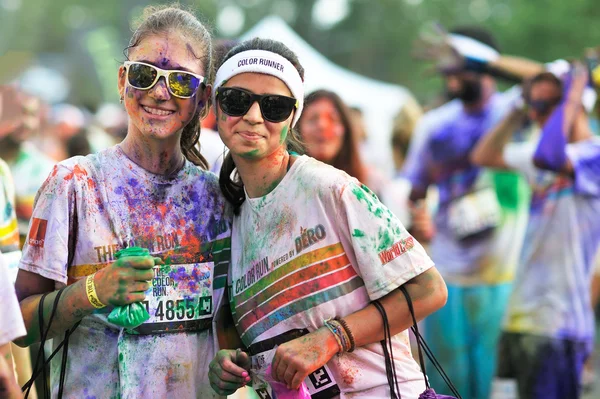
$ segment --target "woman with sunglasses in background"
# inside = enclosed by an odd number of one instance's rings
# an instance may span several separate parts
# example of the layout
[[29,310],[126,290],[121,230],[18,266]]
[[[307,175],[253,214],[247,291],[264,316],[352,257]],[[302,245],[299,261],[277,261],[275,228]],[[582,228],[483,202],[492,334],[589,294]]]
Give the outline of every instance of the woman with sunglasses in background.
[[[211,364],[209,378],[214,389],[221,394],[230,394],[251,380],[262,398],[290,389],[305,389],[324,398],[343,397],[390,397],[385,358],[395,364],[402,398],[416,398],[425,388],[423,376],[410,354],[407,329],[412,323],[408,307],[399,287],[404,285],[412,297],[416,314],[419,320],[444,305],[446,295],[445,284],[420,244],[410,236],[394,215],[359,181],[343,172],[307,156],[297,155],[300,147],[293,129],[302,112],[304,99],[303,84],[304,71],[295,54],[280,42],[255,38],[237,46],[229,52],[216,74],[214,95],[219,134],[230,151],[221,170],[220,185],[227,199],[235,207],[232,234],[231,266],[228,278],[228,293],[234,321],[247,352],[221,350]],[[380,342],[384,337],[384,322],[372,300],[379,300],[387,312],[392,352],[386,357]]]
[[[207,381],[208,362],[214,357],[213,315],[221,302],[227,265],[219,262],[219,254],[228,254],[230,218],[215,175],[205,171],[206,163],[195,147],[200,131],[200,119],[208,104],[211,89],[205,83],[211,67],[211,37],[203,25],[190,13],[174,7],[148,7],[126,50],[127,60],[119,69],[118,78],[120,95],[129,116],[127,137],[119,144],[93,155],[72,158],[58,164],[39,191],[16,285],[28,333],[19,343],[25,345],[52,337],[56,348],[69,329],[68,356],[57,356],[52,365],[53,398],[60,389],[67,397],[128,398],[208,398],[216,396]],[[125,329],[109,322],[107,316],[112,308],[142,301],[151,317],[137,328]],[[150,256],[116,257],[117,250],[134,246],[147,248]],[[44,336],[40,337],[40,320],[43,316]],[[59,382],[59,371],[66,371]]]

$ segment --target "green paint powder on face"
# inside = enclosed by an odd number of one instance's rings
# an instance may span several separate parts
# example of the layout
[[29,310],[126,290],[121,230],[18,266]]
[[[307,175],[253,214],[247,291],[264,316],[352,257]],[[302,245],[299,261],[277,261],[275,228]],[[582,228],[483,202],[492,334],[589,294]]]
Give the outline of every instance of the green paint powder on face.
[[123,362],[124,358],[124,356],[121,352],[119,355],[119,361],[122,362]]
[[280,144],[283,144],[285,141],[287,137],[288,130],[288,126],[287,125],[283,127],[280,134]]
[[258,155],[259,151],[258,149],[254,149],[254,150],[249,151],[240,155],[243,157],[246,158],[254,158]]
[[365,235],[363,231],[356,229],[355,228],[352,234],[353,237],[364,237]]

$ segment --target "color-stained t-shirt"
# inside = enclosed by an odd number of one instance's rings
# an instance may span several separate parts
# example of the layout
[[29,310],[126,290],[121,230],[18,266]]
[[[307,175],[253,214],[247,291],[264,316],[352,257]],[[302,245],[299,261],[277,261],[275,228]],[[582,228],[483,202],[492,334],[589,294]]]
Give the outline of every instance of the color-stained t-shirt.
[[[319,329],[327,319],[346,316],[366,307],[373,300],[383,297],[433,266],[432,261],[399,221],[368,188],[343,172],[307,156],[299,156],[284,178],[272,192],[260,198],[247,198],[233,224],[230,274],[228,280],[230,301],[236,326],[245,345],[255,354],[263,351],[254,348],[272,348],[273,344],[295,334]],[[380,343],[375,343],[333,357],[324,368],[311,375],[310,382],[315,389],[337,389],[341,397],[389,397],[383,352]],[[423,375],[411,355],[408,334],[405,330],[392,338],[394,357],[402,398],[416,398],[424,389]]]
[[532,196],[529,221],[511,298],[508,307],[504,330],[592,342],[594,321],[590,300],[590,287],[594,260],[600,239],[600,139],[594,138],[567,145],[567,156],[574,168],[574,178],[535,168],[533,161],[533,155],[537,146],[537,140],[522,144],[512,144],[506,147],[503,154],[506,164],[524,174],[532,188]]
[[[204,171],[187,161],[180,171],[169,177],[152,174],[132,161],[116,146],[92,155],[71,158],[56,165],[38,193],[20,267],[55,281],[58,288],[79,280],[111,264],[120,248],[135,246],[148,248],[151,254],[161,258],[166,265],[154,268],[155,277],[143,303],[148,307],[151,319],[136,330],[139,334],[130,333],[108,322],[106,318],[112,307],[103,308],[84,318],[70,339],[66,378],[66,397],[128,398],[164,397],[185,398],[210,398],[216,396],[207,380],[208,366],[215,354],[216,344],[213,317],[221,303],[226,282],[230,240],[230,215],[214,174]],[[56,392],[60,365],[60,355],[52,366],[53,387]],[[54,346],[60,344],[61,339],[54,339]]]
[[[523,179],[513,172],[494,171],[474,166],[469,161],[470,153],[480,138],[490,130],[506,114],[519,91],[511,90],[505,93],[495,93],[481,112],[469,113],[454,101],[431,112],[434,118],[426,114],[422,122],[425,126],[418,147],[409,152],[408,164],[403,171],[417,191],[426,190],[429,185],[435,185],[439,193],[439,208],[434,220],[437,231],[429,247],[432,257],[447,283],[459,285],[500,284],[512,281],[516,267],[526,226],[529,191]],[[494,228],[466,238],[456,233],[450,220],[450,208],[467,195],[484,190],[495,194],[498,206],[498,220]]]
[[0,251],[0,309],[2,309],[2,321],[0,324],[0,346],[4,345],[22,336],[26,335],[26,331],[21,313],[20,307],[17,298],[13,282],[11,278],[6,264],[4,260],[4,256]]
[[14,284],[18,271],[18,264],[21,256],[19,235],[17,219],[15,211],[15,203],[14,182],[8,165],[0,158],[0,249],[10,282]]
[[19,250],[19,238],[15,208],[15,199],[14,182],[8,165],[0,158],[0,251],[5,253]]
[[26,142],[21,147],[17,159],[9,164],[15,183],[15,192],[16,200],[15,204],[19,227],[19,233],[26,236],[36,194],[42,185],[55,164],[53,160],[42,152],[37,149],[33,144]]

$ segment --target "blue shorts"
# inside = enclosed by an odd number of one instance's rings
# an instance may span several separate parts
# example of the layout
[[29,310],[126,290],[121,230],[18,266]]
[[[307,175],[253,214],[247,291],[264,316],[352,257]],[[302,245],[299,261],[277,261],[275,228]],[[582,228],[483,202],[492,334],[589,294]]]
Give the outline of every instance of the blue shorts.
[[581,377],[584,364],[591,351],[590,343],[582,341],[577,341],[517,333],[504,332],[501,336],[498,348],[498,367],[497,374],[498,378],[516,380],[519,399],[578,399],[581,395]]
[[[448,300],[444,307],[426,318],[424,322],[426,342],[464,399],[487,399],[490,394],[492,381],[495,374],[497,342],[501,331],[501,324],[511,290],[511,284],[507,284],[463,287],[448,284]],[[427,369],[431,386],[439,393],[450,395],[448,387],[431,364]]]

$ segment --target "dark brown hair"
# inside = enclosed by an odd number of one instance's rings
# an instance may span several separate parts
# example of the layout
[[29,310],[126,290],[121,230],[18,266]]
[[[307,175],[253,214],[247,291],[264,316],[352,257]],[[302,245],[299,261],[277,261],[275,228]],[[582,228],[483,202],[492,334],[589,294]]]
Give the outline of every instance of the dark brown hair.
[[547,82],[555,85],[559,92],[562,98],[563,83],[557,76],[550,72],[546,72],[542,72],[536,75],[528,81],[523,85],[523,96],[527,103],[531,100],[531,90],[534,85],[541,82]]
[[[144,39],[149,36],[165,34],[172,32],[179,32],[194,41],[195,49],[201,53],[196,56],[204,69],[204,76],[212,76],[212,52],[213,54],[211,35],[207,29],[191,12],[184,10],[177,4],[165,6],[148,6],[144,8],[141,20],[130,41],[128,47],[123,51],[127,58],[130,49],[137,46]],[[191,120],[183,129],[180,141],[182,153],[188,160],[204,169],[208,169],[208,163],[200,152],[198,144],[201,130],[200,120],[205,116],[210,106],[210,100],[200,106]]]
[[[326,90],[318,90],[309,94],[306,98],[304,105],[304,109],[308,109],[310,105],[319,100],[326,99],[332,103],[339,114],[344,130],[343,142],[339,152],[331,162],[331,165],[341,170],[354,177],[363,183],[366,183],[366,176],[365,171],[358,149],[358,141],[356,127],[348,106],[342,100],[336,93]],[[301,121],[297,125],[301,127]],[[301,129],[299,134],[303,135]]]
[[[271,52],[279,55],[287,59],[297,70],[302,80],[304,80],[304,70],[300,63],[296,54],[282,43],[271,39],[254,38],[243,42],[231,49],[223,59],[221,65],[234,56],[242,52],[250,50],[262,50]],[[233,205],[235,214],[239,214],[239,210],[245,199],[244,187],[243,183],[236,170],[236,165],[229,151],[224,159],[220,173],[219,184],[225,198]],[[295,153],[302,154],[304,150],[298,135],[295,129],[289,129],[285,143],[288,150]]]

